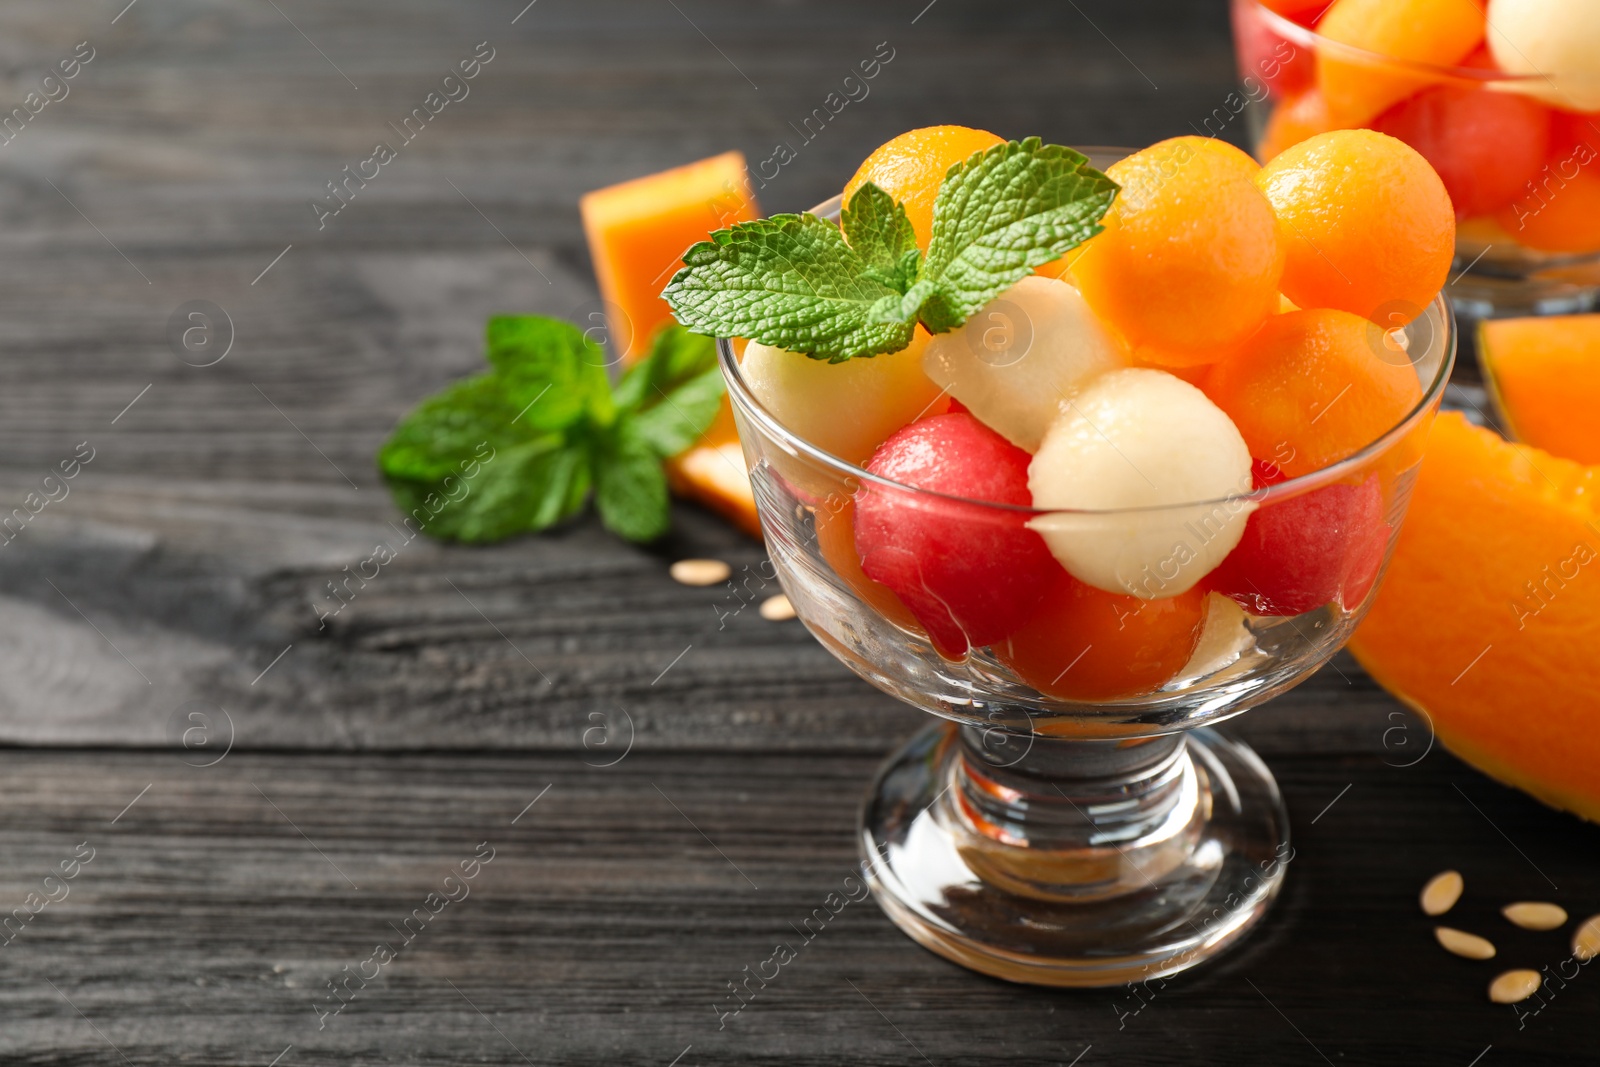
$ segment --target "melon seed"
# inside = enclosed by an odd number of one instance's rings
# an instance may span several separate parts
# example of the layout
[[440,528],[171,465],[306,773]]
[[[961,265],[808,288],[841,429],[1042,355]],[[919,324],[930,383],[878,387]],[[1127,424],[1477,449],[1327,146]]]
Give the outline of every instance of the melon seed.
[[1452,928],[1441,926],[1435,928],[1436,940],[1445,950],[1461,957],[1477,960],[1485,960],[1493,958],[1496,954],[1495,946],[1486,939],[1476,935]]
[[1572,944],[1574,956],[1580,961],[1586,962],[1600,955],[1600,915],[1595,915],[1584,921],[1575,931]]
[[1438,916],[1446,913],[1456,904],[1463,892],[1464,881],[1460,873],[1454,870],[1447,870],[1433,877],[1423,888],[1420,895],[1420,901],[1423,912],[1430,916]]
[[796,612],[790,600],[786,595],[778,594],[764,600],[758,610],[762,618],[771,621],[783,621],[796,618]]
[[1568,917],[1567,912],[1558,905],[1542,902],[1516,902],[1503,907],[1502,914],[1512,923],[1524,929],[1539,931],[1553,930],[1565,924]]
[[725,581],[731,576],[731,566],[724,561],[709,559],[684,559],[672,564],[669,571],[671,577],[679,583],[691,586],[711,586]]
[[1501,1004],[1514,1004],[1526,999],[1537,991],[1541,984],[1541,977],[1537,971],[1526,969],[1507,971],[1499,975],[1490,983],[1488,992],[1491,1001]]

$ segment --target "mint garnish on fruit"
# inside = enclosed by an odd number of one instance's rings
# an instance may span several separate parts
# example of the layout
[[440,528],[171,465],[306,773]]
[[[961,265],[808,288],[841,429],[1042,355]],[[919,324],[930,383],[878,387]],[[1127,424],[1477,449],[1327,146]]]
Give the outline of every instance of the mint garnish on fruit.
[[680,270],[662,293],[680,323],[695,332],[748,339],[835,362],[897,351],[909,345],[917,322],[934,334],[951,331],[1013,284],[1097,234],[1119,187],[1074,150],[1032,138],[997,145],[950,168],[935,199],[932,235],[926,256],[919,251],[904,209],[878,187],[867,182],[842,209],[839,228],[811,214],[779,215],[721,230],[689,249]]
[[603,349],[571,323],[538,316],[501,316],[490,319],[486,331],[489,372],[455,383],[426,400],[403,419],[378,454],[378,464],[409,524],[435,537],[483,543],[549,527],[580,512],[592,490],[603,524],[626,539],[645,542],[665,533],[669,519],[668,489],[661,463],[695,442],[715,418],[724,389],[711,340],[671,325],[655,334],[651,352],[611,387]]

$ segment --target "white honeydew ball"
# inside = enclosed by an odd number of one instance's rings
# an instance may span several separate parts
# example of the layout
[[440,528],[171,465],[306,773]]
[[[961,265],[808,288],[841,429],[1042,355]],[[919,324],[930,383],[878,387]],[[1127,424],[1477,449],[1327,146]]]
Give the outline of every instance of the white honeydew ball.
[[741,359],[741,374],[753,394],[781,423],[803,439],[850,463],[863,464],[885,438],[923,413],[940,397],[940,389],[922,372],[922,356],[927,336],[919,330],[910,346],[898,352],[831,363],[752,341]]
[[1497,65],[1507,73],[1532,76],[1522,90],[1554,106],[1577,111],[1600,110],[1600,3],[1595,0],[1490,0],[1487,11],[1488,22],[1487,41]]
[[1253,501],[1229,498],[1252,490],[1252,461],[1248,448],[1232,420],[1195,387],[1164,371],[1131,367],[1100,376],[1079,393],[1050,426],[1028,472],[1034,507],[1110,514],[1054,514],[1030,520],[1057,559],[1075,577],[1102,590],[1154,599],[1182,594],[1217,566],[1241,539]]
[[1255,637],[1249,627],[1248,615],[1233,600],[1218,592],[1207,593],[1201,636],[1189,661],[1175,677],[1174,681],[1187,682],[1206,677],[1237,663],[1255,645]]
[[1076,289],[1062,281],[1033,275],[1021,280],[953,331],[933,337],[922,362],[927,376],[967,407],[978,419],[1027,452],[1035,452],[1062,403],[1096,375],[1127,365],[1128,360],[1120,345],[1098,321]]

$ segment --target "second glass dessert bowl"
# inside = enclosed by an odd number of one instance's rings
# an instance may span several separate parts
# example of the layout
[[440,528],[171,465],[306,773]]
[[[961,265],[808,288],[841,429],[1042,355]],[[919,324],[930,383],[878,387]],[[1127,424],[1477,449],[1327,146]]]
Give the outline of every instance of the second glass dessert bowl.
[[[720,341],[720,356],[772,562],[801,620],[835,656],[876,687],[943,720],[922,731],[883,765],[860,811],[859,846],[875,894],[890,918],[921,945],[973,969],[1012,981],[1061,986],[1104,986],[1176,973],[1223,951],[1265,914],[1293,857],[1286,812],[1271,773],[1250,749],[1210,728],[1296,685],[1339,651],[1370,602],[1404,513],[1422,446],[1455,357],[1453,321],[1444,301],[1436,299],[1402,335],[1373,334],[1417,379],[1421,401],[1368,447],[1324,469],[1234,496],[1170,507],[1104,511],[1049,511],[964,499],[899,484],[840,459],[791,431],[752,392],[732,343]],[[1234,523],[1250,523],[1297,543],[1288,582],[1316,604],[1274,593],[1221,595],[1209,577],[1176,595],[1142,599],[1055,588],[1062,610],[1034,607],[1030,625],[988,644],[982,634],[930,632],[894,593],[862,570],[873,535],[860,532],[887,508],[927,530],[928,557],[886,562],[925,569],[926,586],[948,589],[951,569],[999,586],[1017,539],[1037,533],[1057,547],[1078,543],[1134,569],[1118,580],[1148,596],[1176,591],[1191,560],[1204,559]],[[1171,545],[1151,561],[1151,544]]]
[[[1544,6],[1550,26],[1485,27],[1483,5],[1433,5],[1427,13],[1403,19],[1380,5],[1366,5],[1364,18],[1348,14],[1362,4],[1335,4],[1313,0],[1231,0],[1241,89],[1202,121],[1206,134],[1219,137],[1241,113],[1258,156],[1265,162],[1290,146],[1325,130],[1364,127],[1396,136],[1421,151],[1441,173],[1461,219],[1450,297],[1460,311],[1478,318],[1534,314],[1566,314],[1592,310],[1600,296],[1600,56],[1580,46],[1567,50],[1565,61],[1581,60],[1581,69],[1558,68],[1543,54],[1526,50],[1529,35],[1550,49],[1576,33],[1553,30],[1562,13],[1592,23],[1598,12],[1561,0]],[[1497,54],[1521,71],[1501,70]]]

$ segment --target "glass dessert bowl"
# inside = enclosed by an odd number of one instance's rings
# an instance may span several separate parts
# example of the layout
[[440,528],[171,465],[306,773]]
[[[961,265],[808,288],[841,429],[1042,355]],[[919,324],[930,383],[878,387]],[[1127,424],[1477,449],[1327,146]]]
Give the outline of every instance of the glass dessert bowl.
[[[874,152],[839,198],[809,213],[740,224],[691,249],[664,295],[685,327],[720,335],[719,355],[771,561],[802,622],[844,663],[878,688],[939,718],[882,766],[862,808],[859,837],[865,871],[885,912],[917,942],[970,968],[1019,982],[1095,987],[1179,972],[1226,948],[1266,912],[1292,857],[1285,811],[1272,776],[1251,751],[1211,727],[1295,685],[1340,649],[1371,600],[1398,529],[1455,351],[1452,317],[1438,294],[1451,253],[1454,226],[1445,190],[1412,148],[1364,131],[1325,134],[1318,157],[1264,169],[1235,147],[1193,136],[1139,150],[1072,150],[953,126],[910,131]],[[1386,202],[1383,191],[1398,173],[1412,199]],[[1365,249],[1408,245],[1376,262]]]
[[[1450,313],[1438,300],[1409,331],[1422,400],[1380,439],[1337,465],[1245,495],[1169,508],[1115,512],[1049,512],[960,499],[892,483],[829,454],[786,428],[752,395],[730,343],[721,342],[721,358],[772,562],[801,620],[834,655],[874,686],[945,721],[925,729],[885,763],[870,789],[860,815],[859,846],[877,900],[897,925],[925,947],[973,969],[1013,981],[1062,986],[1103,986],[1179,972],[1225,949],[1267,911],[1292,857],[1286,812],[1271,774],[1250,749],[1209,728],[1292,687],[1327,661],[1345,642],[1368,604],[1403,514],[1422,444],[1455,357]],[[1112,699],[1068,699],[1031,686],[1007,660],[1016,657],[1017,636],[955,656],[940,649],[889,589],[864,575],[853,526],[861,499],[923,513],[931,524],[963,528],[971,543],[1013,540],[1020,531],[1044,526],[1087,541],[1162,534],[1203,554],[1208,530],[1240,512],[1294,530],[1353,487],[1368,495],[1379,524],[1336,531],[1306,549],[1346,561],[1303,560],[1308,571],[1322,570],[1328,601],[1293,615],[1253,615],[1216,591],[1199,596],[1201,626],[1174,674],[1144,693]],[[1098,632],[1113,643],[1107,660],[1096,659],[1092,625],[1059,624],[1061,675],[1034,678],[1060,694],[1076,668],[1089,677],[1086,690],[1115,689],[1116,659],[1139,658],[1136,642],[1117,639],[1140,622],[1118,616],[1108,602]],[[1150,648],[1144,658],[1173,660],[1172,649]]]
[[1328,130],[1363,127],[1393,135],[1420,151],[1441,174],[1461,221],[1450,298],[1462,312],[1476,317],[1570,313],[1592,309],[1600,292],[1600,24],[1587,0],[1500,0],[1485,13],[1482,5],[1424,5],[1412,0],[1377,6],[1368,0],[1233,0],[1232,15],[1242,89],[1203,122],[1207,133],[1217,137],[1242,112],[1258,157],[1265,161],[1309,136]]

